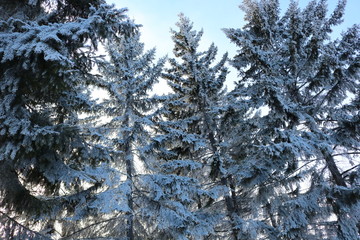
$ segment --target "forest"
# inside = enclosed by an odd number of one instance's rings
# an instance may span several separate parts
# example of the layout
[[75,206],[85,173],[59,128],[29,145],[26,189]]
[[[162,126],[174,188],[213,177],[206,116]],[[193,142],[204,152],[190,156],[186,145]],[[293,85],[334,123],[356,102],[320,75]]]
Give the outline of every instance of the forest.
[[[281,7],[278,0],[242,0],[239,11],[245,13],[245,25],[238,28],[224,28],[223,32],[237,49],[236,56],[219,55],[215,43],[200,51],[203,30],[194,29],[190,18],[180,13],[170,33],[173,44],[173,56],[160,58],[155,56],[156,49],[147,50],[141,40],[142,25],[129,17],[127,8],[117,8],[103,0],[1,0],[0,5],[0,239],[33,240],[108,239],[116,240],[159,239],[296,240],[360,240],[360,24],[355,24],[335,40],[331,35],[334,28],[342,24],[347,0],[339,0],[335,9],[329,13],[326,0],[313,0],[302,9],[295,0]],[[158,94],[159,81],[165,81],[171,90],[165,94]],[[237,79],[229,79],[229,67],[236,69]],[[227,89],[225,81],[235,81],[234,89]]]

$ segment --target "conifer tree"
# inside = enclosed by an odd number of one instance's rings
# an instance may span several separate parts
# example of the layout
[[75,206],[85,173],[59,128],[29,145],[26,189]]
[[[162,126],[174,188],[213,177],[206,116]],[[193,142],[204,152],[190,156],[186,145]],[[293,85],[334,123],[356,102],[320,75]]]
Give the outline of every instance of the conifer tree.
[[[232,64],[239,72],[240,79],[231,95],[233,116],[241,115],[245,116],[241,122],[232,121],[238,137],[233,136],[231,154],[239,167],[239,171],[235,174],[238,184],[239,201],[247,196],[252,197],[256,205],[248,205],[249,210],[239,213],[242,222],[251,214],[249,219],[262,221],[253,225],[252,234],[245,234],[244,239],[256,239],[264,234],[269,239],[334,239],[358,239],[359,187],[345,178],[345,172],[357,179],[358,165],[342,173],[336,156],[351,159],[351,155],[359,146],[357,129],[353,127],[357,120],[356,110],[349,105],[345,105],[349,93],[357,94],[358,85],[359,67],[357,60],[359,56],[359,26],[356,25],[343,34],[341,40],[331,40],[330,35],[333,27],[341,23],[346,1],[340,1],[331,15],[327,15],[326,1],[312,1],[302,11],[293,0],[284,16],[280,17],[278,0],[248,0],[242,5],[247,23],[242,29],[225,29],[225,33],[239,47],[238,54],[232,59]],[[331,213],[336,215],[336,221],[330,220]]]
[[[22,238],[28,233],[27,239],[40,239],[40,235],[46,237],[62,235],[61,230],[54,228],[55,223],[66,225],[66,217],[81,221],[89,213],[86,202],[94,196],[95,190],[103,184],[99,175],[100,163],[108,159],[108,154],[100,147],[91,143],[92,134],[86,125],[80,124],[79,113],[91,112],[94,104],[90,99],[89,86],[96,84],[95,78],[90,74],[98,43],[112,34],[122,34],[134,28],[133,24],[126,20],[125,9],[118,10],[106,5],[100,5],[93,1],[95,7],[90,7],[90,1],[82,6],[81,14],[86,14],[86,18],[79,18],[77,11],[61,11],[60,6],[65,7],[65,1],[58,1],[58,8],[48,8],[34,11],[30,13],[24,12],[31,4],[40,3],[35,6],[41,8],[51,1],[30,1],[24,5],[18,0],[3,6],[13,10],[10,18],[4,17],[0,22],[0,167],[0,203],[1,209],[0,238]],[[41,235],[36,234],[37,229],[42,231]]]
[[[170,236],[177,239],[191,236],[199,238],[214,233],[215,221],[222,213],[221,211],[212,211],[209,207],[213,201],[217,200],[219,196],[214,191],[214,185],[210,179],[211,165],[213,165],[214,176],[221,167],[219,161],[221,137],[217,126],[222,104],[224,93],[223,85],[228,71],[224,65],[227,58],[226,53],[218,63],[214,64],[217,52],[217,48],[212,44],[207,50],[200,52],[199,45],[203,32],[194,31],[191,21],[181,14],[177,23],[178,31],[172,30],[172,37],[174,44],[173,52],[176,57],[169,59],[170,66],[163,75],[173,91],[164,99],[158,122],[158,134],[154,139],[155,150],[158,161],[163,162],[159,171],[163,173],[163,179],[164,183],[158,182],[160,188],[171,187],[172,191],[168,193],[172,200],[178,203],[175,217],[179,219],[170,228],[178,228],[171,231],[180,234]],[[175,224],[181,225],[183,229],[179,229]],[[204,183],[208,183],[206,188]]]
[[140,42],[140,33],[134,33],[127,35],[109,39],[106,46],[106,51],[110,59],[109,62],[105,60],[99,63],[99,70],[102,76],[103,80],[101,87],[107,91],[110,97],[101,104],[102,111],[107,118],[109,118],[108,122],[102,127],[104,132],[110,141],[108,146],[114,149],[112,154],[114,167],[114,171],[124,174],[123,178],[113,179],[113,186],[102,193],[104,196],[98,204],[103,204],[107,201],[114,202],[112,208],[108,206],[104,206],[105,213],[109,214],[109,211],[117,211],[117,221],[113,221],[108,224],[107,228],[115,228],[109,237],[122,237],[126,231],[127,239],[133,239],[150,237],[146,233],[146,229],[142,226],[143,222],[139,213],[143,204],[143,198],[141,190],[141,176],[149,172],[148,165],[148,155],[143,150],[145,146],[149,144],[150,134],[149,130],[153,127],[151,115],[157,102],[156,98],[150,97],[150,94],[154,85],[160,76],[165,59],[161,59],[156,63],[154,63],[155,49],[144,52],[144,44]]

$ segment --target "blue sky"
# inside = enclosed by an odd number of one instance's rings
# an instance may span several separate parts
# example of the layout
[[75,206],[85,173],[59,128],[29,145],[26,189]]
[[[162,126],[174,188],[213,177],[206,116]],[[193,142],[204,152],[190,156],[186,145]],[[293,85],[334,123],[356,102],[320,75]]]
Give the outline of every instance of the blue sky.
[[[235,49],[223,33],[221,29],[230,27],[239,28],[244,24],[242,11],[238,7],[243,1],[239,0],[143,0],[108,0],[108,3],[114,3],[118,8],[127,7],[129,10],[128,15],[138,23],[143,25],[142,30],[142,41],[145,42],[147,48],[157,47],[157,52],[159,57],[172,52],[172,43],[169,31],[172,28],[176,29],[175,24],[178,19],[178,15],[181,11],[194,22],[194,28],[198,30],[203,29],[204,33],[202,40],[201,47],[206,48],[213,42],[218,46],[221,53],[227,51],[233,52]],[[345,19],[344,23],[336,29],[335,35],[338,36],[340,32],[355,23],[360,23],[360,0],[348,0],[347,5]],[[280,0],[281,9],[285,10],[291,0]],[[335,0],[328,0],[329,9],[333,9],[338,1]],[[310,0],[299,0],[300,6],[305,6]]]
[[173,45],[170,34],[170,28],[176,29],[175,23],[177,22],[179,13],[182,12],[194,22],[194,29],[199,30],[204,29],[204,35],[201,42],[201,47],[206,48],[213,42],[219,47],[221,52],[226,52],[229,41],[220,29],[227,27],[237,27],[242,24],[243,15],[238,6],[240,1],[236,0],[228,0],[224,1],[218,0],[109,0],[108,3],[115,3],[117,7],[127,7],[129,10],[128,15],[138,23],[143,25],[141,32],[142,34],[142,39],[145,43],[147,48],[157,47],[157,55],[162,56],[172,52]]
[[[172,50],[173,44],[170,33],[170,28],[178,29],[175,25],[178,19],[178,14],[182,12],[194,22],[194,29],[199,30],[204,29],[204,34],[199,48],[207,49],[213,41],[219,50],[219,56],[228,51],[230,57],[234,56],[236,52],[236,46],[230,42],[221,29],[226,28],[239,28],[244,24],[243,17],[243,12],[237,7],[241,4],[242,0],[107,0],[108,3],[113,3],[119,8],[125,7],[129,9],[128,16],[136,21],[136,23],[144,25],[141,30],[142,39],[147,49],[156,47],[157,51],[157,57],[161,57],[167,54],[172,58]],[[346,12],[343,24],[335,29],[334,37],[338,37],[342,31],[356,23],[360,24],[360,0],[347,0]],[[283,12],[287,9],[290,0],[280,0],[280,5]],[[328,0],[329,10],[331,11],[336,6],[337,0]],[[310,0],[298,0],[301,7],[305,7]]]

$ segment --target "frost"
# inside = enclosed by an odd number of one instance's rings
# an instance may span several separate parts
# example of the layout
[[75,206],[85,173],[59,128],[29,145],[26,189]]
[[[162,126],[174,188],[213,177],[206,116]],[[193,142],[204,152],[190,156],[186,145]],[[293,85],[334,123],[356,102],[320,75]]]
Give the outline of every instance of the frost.
[[200,163],[189,160],[173,160],[173,161],[166,163],[162,165],[162,170],[163,168],[164,173],[171,173],[178,170],[185,170],[192,171],[198,169],[199,169],[203,166]]
[[[216,46],[212,44],[200,52],[203,31],[194,31],[192,22],[181,13],[175,30],[171,30],[174,58],[156,60],[155,49],[147,51],[140,39],[140,28],[125,17],[125,9],[117,10],[105,4],[90,8],[88,18],[70,16],[57,23],[56,9],[52,16],[35,22],[10,18],[0,22],[0,207],[0,229],[7,228],[20,238],[38,237],[28,230],[38,228],[50,238],[123,238],[156,239],[315,239],[357,239],[359,231],[359,127],[359,71],[358,60],[359,26],[355,25],[334,42],[330,37],[331,28],[341,22],[346,1],[340,1],[333,14],[327,16],[325,1],[313,1],[302,10],[294,0],[282,17],[278,0],[264,0],[243,2],[246,25],[241,29],[224,29],[225,34],[239,49],[230,61],[226,53],[218,59]],[[228,93],[224,86],[228,72],[227,62],[239,72],[235,88]],[[166,80],[171,90],[166,96],[152,96],[160,78]],[[94,99],[94,89],[101,89],[104,99]],[[37,5],[38,0],[28,0],[26,4]],[[100,46],[107,56],[98,56]],[[15,224],[20,221],[27,230]]]
[[98,194],[95,200],[88,204],[89,208],[94,209],[98,212],[103,214],[107,214],[117,212],[130,212],[133,210],[128,207],[127,200],[126,196],[131,192],[130,187],[128,182],[124,182],[119,186],[105,191]]

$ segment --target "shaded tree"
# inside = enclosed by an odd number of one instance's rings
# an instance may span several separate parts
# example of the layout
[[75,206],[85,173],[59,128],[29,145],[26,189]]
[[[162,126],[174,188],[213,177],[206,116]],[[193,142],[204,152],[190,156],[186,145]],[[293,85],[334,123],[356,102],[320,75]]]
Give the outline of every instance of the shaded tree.
[[[54,222],[62,223],[66,216],[76,219],[81,219],[90,212],[86,210],[86,201],[94,195],[97,188],[102,185],[101,179],[93,168],[101,168],[100,162],[108,160],[108,155],[104,149],[91,143],[92,133],[81,121],[78,114],[92,111],[94,103],[90,98],[89,86],[96,84],[96,79],[90,74],[98,43],[112,34],[122,34],[133,29],[133,24],[126,20],[125,9],[117,10],[105,5],[98,8],[87,6],[88,18],[77,18],[76,14],[67,20],[54,22],[44,14],[41,21],[33,21],[21,14],[25,6],[16,5],[13,17],[6,20],[1,20],[0,45],[0,143],[0,190],[1,198],[0,203],[4,217],[11,217],[3,223],[15,220],[32,231],[38,229],[47,230],[47,236],[55,235]],[[1,226],[5,235],[9,228],[14,237],[20,237],[22,230],[11,230],[13,224]],[[56,11],[49,14],[55,17]]]
[[[211,203],[221,198],[223,188],[219,187],[210,180],[210,172],[216,177],[222,167],[221,140],[221,136],[218,130],[218,123],[225,91],[223,86],[227,73],[227,69],[224,65],[227,59],[226,53],[218,63],[214,63],[217,53],[217,49],[213,44],[205,51],[199,51],[199,45],[203,32],[194,30],[191,21],[181,14],[177,23],[178,30],[171,30],[174,46],[173,51],[175,58],[168,59],[170,66],[163,75],[172,90],[170,94],[164,97],[157,121],[158,133],[153,142],[153,146],[157,159],[161,164],[157,171],[164,174],[161,178],[163,183],[157,180],[160,189],[169,188],[173,190],[169,191],[162,190],[160,197],[166,201],[169,209],[169,200],[176,202],[177,206],[172,214],[176,220],[167,227],[173,230],[168,237],[179,239],[192,236],[198,238],[213,234],[215,225],[223,213],[214,209],[210,210]],[[159,201],[160,205],[164,203]]]
[[[343,175],[336,155],[349,159],[358,147],[358,131],[350,127],[356,119],[356,112],[345,111],[349,93],[357,94],[359,72],[358,68],[359,26],[355,25],[342,35],[340,40],[331,40],[330,35],[333,27],[341,23],[346,1],[340,1],[331,15],[327,15],[326,1],[312,1],[301,11],[295,1],[291,2],[284,16],[280,16],[279,3],[275,0],[250,1],[243,2],[242,8],[245,12],[246,25],[241,29],[225,29],[225,33],[238,47],[238,54],[232,59],[232,64],[239,72],[240,79],[235,89],[230,95],[232,102],[233,117],[244,116],[240,122],[232,121],[232,128],[238,129],[232,137],[232,155],[237,162],[239,171],[234,171],[238,184],[239,198],[249,196],[257,200],[255,205],[249,205],[249,211],[240,214],[243,219],[256,219],[264,221],[266,225],[256,224],[252,237],[254,239],[264,234],[273,239],[331,239],[335,233],[339,239],[356,239],[359,207],[358,198],[358,186],[350,183]],[[328,219],[334,213],[337,219],[334,223]],[[355,176],[357,172],[356,167],[349,170]],[[258,210],[260,205],[262,210],[251,211],[255,206]],[[349,128],[344,126],[344,121],[349,123]]]

